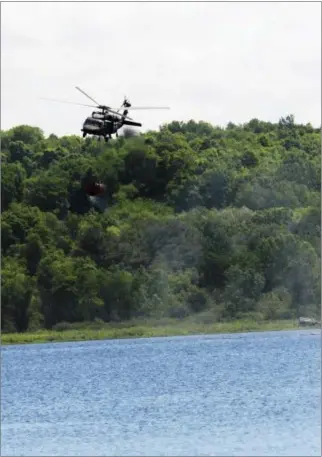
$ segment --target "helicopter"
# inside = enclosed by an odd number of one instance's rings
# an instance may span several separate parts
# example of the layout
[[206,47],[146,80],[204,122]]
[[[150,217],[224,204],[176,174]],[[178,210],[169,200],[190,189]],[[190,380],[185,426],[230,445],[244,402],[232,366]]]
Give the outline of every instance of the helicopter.
[[95,105],[90,105],[64,101],[45,98],[45,100],[56,101],[56,102],[67,103],[95,108],[100,111],[93,111],[91,115],[85,119],[81,130],[84,138],[88,135],[96,136],[100,139],[103,138],[107,142],[112,138],[112,134],[115,134],[118,138],[118,130],[124,125],[138,127],[142,127],[141,123],[133,121],[133,119],[128,116],[129,109],[139,110],[160,109],[169,109],[169,107],[133,107],[125,95],[122,105],[117,109],[113,109],[108,106],[100,104],[80,88],[77,85],[75,88],[93,102]]

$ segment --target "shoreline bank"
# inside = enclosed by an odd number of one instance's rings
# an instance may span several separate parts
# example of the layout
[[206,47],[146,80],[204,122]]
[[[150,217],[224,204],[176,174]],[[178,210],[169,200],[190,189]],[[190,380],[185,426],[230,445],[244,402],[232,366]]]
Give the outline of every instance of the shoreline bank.
[[273,331],[294,330],[299,329],[298,321],[294,320],[263,321],[259,322],[248,320],[237,320],[235,321],[218,323],[197,323],[181,321],[173,321],[166,324],[152,325],[147,321],[146,323],[130,324],[125,323],[117,324],[104,324],[97,328],[93,328],[94,324],[90,324],[86,327],[63,330],[40,330],[35,332],[17,333],[5,333],[1,335],[1,345],[30,344],[57,342],[73,342],[116,339],[163,337],[214,334],[237,333],[243,333],[263,331]]

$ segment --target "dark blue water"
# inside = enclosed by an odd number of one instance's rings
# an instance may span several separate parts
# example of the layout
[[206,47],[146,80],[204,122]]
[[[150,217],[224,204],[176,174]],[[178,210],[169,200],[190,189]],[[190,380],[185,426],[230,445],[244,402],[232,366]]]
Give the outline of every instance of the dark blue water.
[[300,456],[321,456],[321,336],[319,331],[292,331],[233,335],[166,338],[16,346],[2,348],[1,399],[1,455],[59,455],[123,456],[128,455],[200,455],[237,456],[241,455]]

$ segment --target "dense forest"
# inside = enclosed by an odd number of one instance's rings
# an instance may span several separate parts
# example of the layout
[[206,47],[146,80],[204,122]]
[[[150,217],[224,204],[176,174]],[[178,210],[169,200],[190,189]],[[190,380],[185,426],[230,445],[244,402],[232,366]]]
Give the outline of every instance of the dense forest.
[[[254,119],[243,125],[229,124],[224,128],[201,122],[173,122],[155,131],[135,135],[129,131],[106,144],[94,138],[45,136],[39,128],[23,125],[1,132],[2,264],[1,286],[2,332],[22,332],[45,328],[52,329],[67,322],[102,321],[107,322],[143,318],[183,317],[202,313],[220,321],[249,317],[260,320],[294,318],[300,316],[319,316],[320,312],[321,132],[310,125],[298,125],[291,114],[275,123],[264,122]],[[81,180],[90,171],[106,185],[105,210],[100,209],[82,191]]]

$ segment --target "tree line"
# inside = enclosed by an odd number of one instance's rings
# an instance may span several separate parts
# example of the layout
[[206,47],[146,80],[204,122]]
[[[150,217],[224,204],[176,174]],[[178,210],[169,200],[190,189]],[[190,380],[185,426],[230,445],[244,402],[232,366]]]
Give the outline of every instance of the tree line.
[[[252,317],[258,319],[286,319],[301,316],[320,316],[321,145],[320,130],[308,125],[296,124],[293,116],[287,116],[275,124],[254,119],[242,125],[213,126],[205,122],[172,122],[155,131],[134,135],[128,132],[107,144],[94,138],[45,136],[40,128],[22,125],[1,132],[1,197],[2,257],[1,294],[2,312],[1,327],[4,332],[20,332],[54,328],[65,323],[101,320],[107,322],[141,318],[183,317],[202,313],[218,320]],[[105,210],[101,210],[82,192],[81,181],[90,172],[106,185]]]

